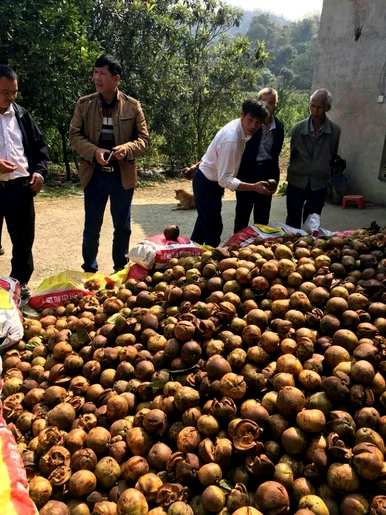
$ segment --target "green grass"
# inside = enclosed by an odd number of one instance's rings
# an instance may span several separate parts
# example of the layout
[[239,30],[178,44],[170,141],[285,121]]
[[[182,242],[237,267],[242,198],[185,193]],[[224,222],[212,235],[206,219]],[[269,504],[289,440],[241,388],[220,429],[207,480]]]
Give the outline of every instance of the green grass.
[[39,197],[44,198],[60,198],[66,196],[80,196],[83,192],[79,184],[75,184],[71,182],[65,183],[60,185],[50,186],[49,184],[45,185],[43,190],[39,195]]
[[[80,196],[83,194],[83,190],[78,182],[63,182],[59,184],[52,184],[49,180],[38,197],[45,198],[58,198],[70,196]],[[152,186],[156,184],[162,184],[167,182],[169,178],[164,176],[159,177],[152,179],[147,177],[142,179],[138,181],[138,188],[144,188]],[[174,178],[170,178],[171,181]]]

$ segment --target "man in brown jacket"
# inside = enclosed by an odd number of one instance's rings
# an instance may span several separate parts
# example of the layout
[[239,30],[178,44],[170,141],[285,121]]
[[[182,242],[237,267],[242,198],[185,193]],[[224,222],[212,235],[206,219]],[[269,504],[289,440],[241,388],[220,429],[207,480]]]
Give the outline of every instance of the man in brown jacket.
[[135,158],[143,153],[148,143],[148,129],[140,103],[118,89],[122,71],[120,64],[115,58],[109,55],[102,55],[97,60],[94,67],[93,77],[96,93],[78,99],[70,126],[70,141],[72,147],[80,156],[79,176],[84,192],[85,220],[82,246],[83,260],[82,268],[87,272],[94,272],[98,270],[97,259],[100,232],[106,205],[109,197],[114,228],[112,252],[115,272],[125,267],[131,230],[130,223],[133,192],[136,185],[136,173]]

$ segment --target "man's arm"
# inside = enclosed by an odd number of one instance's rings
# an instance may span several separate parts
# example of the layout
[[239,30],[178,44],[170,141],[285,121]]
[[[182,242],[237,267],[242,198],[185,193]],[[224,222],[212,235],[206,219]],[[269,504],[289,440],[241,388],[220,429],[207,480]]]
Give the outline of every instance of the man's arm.
[[188,167],[184,168],[182,171],[182,173],[185,179],[189,179],[189,180],[193,178],[195,174],[199,167],[201,161],[199,161]]
[[[46,178],[49,158],[48,154],[48,150],[44,140],[43,135],[38,126],[34,121],[30,113],[16,104],[14,104],[15,113],[19,127],[22,133],[24,149],[28,162],[28,170],[31,176],[35,173],[39,174],[42,178]],[[9,170],[2,169],[2,173],[14,170]],[[4,165],[8,165],[6,161]]]
[[277,127],[276,131],[274,144],[273,149],[273,178],[278,184],[280,179],[280,169],[279,160],[280,154],[282,150],[284,139],[284,127],[282,123],[276,117],[276,123]]
[[218,165],[219,169],[218,176],[218,182],[221,187],[229,189],[232,191],[238,190],[239,191],[254,191],[266,195],[271,195],[271,193],[266,186],[264,181],[253,183],[247,183],[241,181],[235,177],[237,173],[239,165],[237,154],[238,151],[236,142],[229,142],[222,145],[219,157]]
[[290,155],[289,164],[291,164],[291,161],[296,159],[298,155],[297,143],[298,139],[298,130],[296,125],[292,130],[291,132],[290,141]]
[[83,119],[81,106],[81,102],[79,100],[75,107],[73,117],[70,123],[69,136],[71,148],[75,151],[84,159],[90,162],[94,160],[95,153],[98,148],[98,146],[92,143],[84,136],[83,131]]
[[48,171],[48,164],[49,158],[48,149],[46,144],[43,138],[43,134],[31,118],[34,132],[33,161],[33,169],[31,170],[31,174],[38,173],[45,179],[47,175]]
[[336,136],[336,140],[334,152],[334,156],[336,156],[338,153],[338,151],[340,139],[341,130],[339,126],[336,125],[337,132]]

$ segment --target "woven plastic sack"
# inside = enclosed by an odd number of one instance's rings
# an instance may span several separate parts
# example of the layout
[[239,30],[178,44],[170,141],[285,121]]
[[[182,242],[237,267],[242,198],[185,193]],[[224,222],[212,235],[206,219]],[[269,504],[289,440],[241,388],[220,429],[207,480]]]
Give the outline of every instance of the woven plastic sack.
[[265,240],[283,237],[285,233],[282,228],[278,227],[274,227],[263,225],[257,224],[249,226],[234,234],[224,245],[228,247],[244,247],[248,245],[253,243],[257,238]]
[[108,279],[104,274],[98,272],[94,274],[68,270],[44,279],[33,293],[29,301],[29,306],[35,309],[43,309],[49,307],[56,307],[69,300],[75,297],[81,297],[89,295],[94,291],[104,287]]
[[[12,433],[8,427],[3,417],[1,403],[0,401],[0,507],[2,515],[38,515],[38,510],[29,496],[28,491],[28,483],[22,459],[18,451],[16,442]],[[0,377],[2,372],[2,363],[0,358]],[[0,392],[1,390],[2,382],[0,378]]]
[[130,249],[129,254],[130,261],[139,265],[144,268],[150,270],[155,266],[161,267],[167,264],[170,259],[185,256],[199,256],[202,252],[202,247],[188,239],[189,238],[180,237],[175,241],[167,240],[163,234],[158,234],[148,238]]

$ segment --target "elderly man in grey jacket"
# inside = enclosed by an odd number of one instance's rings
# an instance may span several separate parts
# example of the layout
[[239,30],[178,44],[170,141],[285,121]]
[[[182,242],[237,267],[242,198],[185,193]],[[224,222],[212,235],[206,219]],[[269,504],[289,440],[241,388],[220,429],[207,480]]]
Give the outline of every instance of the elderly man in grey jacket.
[[292,129],[290,159],[287,175],[288,184],[287,191],[287,224],[299,229],[308,215],[314,213],[321,214],[326,198],[328,185],[331,175],[331,165],[337,154],[341,129],[327,117],[326,113],[331,109],[332,99],[331,93],[325,89],[318,89],[311,95],[309,105],[310,117],[300,122]]

